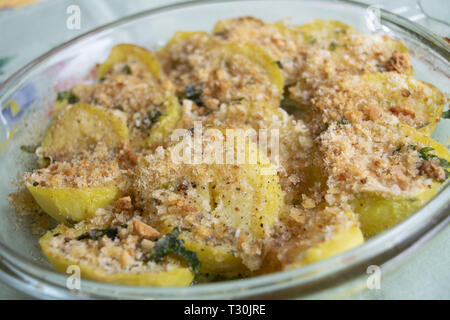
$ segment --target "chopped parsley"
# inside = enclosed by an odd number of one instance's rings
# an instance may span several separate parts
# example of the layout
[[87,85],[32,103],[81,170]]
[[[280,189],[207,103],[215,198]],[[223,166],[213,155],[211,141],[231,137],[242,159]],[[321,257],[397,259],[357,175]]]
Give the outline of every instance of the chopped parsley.
[[164,115],[160,110],[156,109],[157,110],[153,110],[147,113],[148,122],[148,126],[146,127],[150,128],[158,121],[160,117]]
[[395,154],[400,152],[404,146],[403,144],[399,145],[398,145],[392,153],[392,155],[396,155]]
[[335,51],[339,45],[337,42],[333,41],[330,43],[329,50],[331,51]]
[[113,226],[105,229],[93,229],[89,231],[82,234],[75,239],[78,240],[82,240],[86,239],[97,240],[101,239],[104,235],[111,239],[115,239],[118,233],[119,228],[126,228],[127,226],[126,224],[124,225]]
[[280,69],[283,69],[283,65],[282,65],[281,61],[277,60],[276,63]]
[[130,66],[127,64],[125,64],[121,71],[123,74],[130,75],[132,73],[131,70]]
[[438,160],[440,164],[443,168],[449,168],[450,166],[450,162],[445,159],[441,158],[434,154],[429,153],[435,149],[431,147],[425,147],[423,148],[422,148],[418,151],[421,158],[425,160],[429,160],[434,159]]
[[347,119],[343,118],[343,119],[337,122],[337,125],[339,129],[342,125],[348,125],[349,123],[349,121]]
[[180,234],[179,228],[174,228],[171,233],[167,234],[156,242],[156,244],[152,252],[146,257],[146,261],[153,260],[151,261],[160,262],[166,256],[171,253],[185,259],[195,273],[198,274],[201,264],[195,252],[191,251],[184,247],[184,241],[178,238]]
[[448,110],[443,112],[442,114],[442,118],[446,119],[450,119],[450,109]]
[[68,103],[71,104],[77,103],[80,100],[71,92],[73,91],[62,91],[57,93],[57,101],[60,102],[67,100]]
[[184,89],[185,98],[186,98],[195,102],[194,103],[198,106],[204,106],[203,102],[201,100],[202,92],[203,92],[201,88],[196,87],[193,85],[187,84]]
[[317,39],[313,37],[309,37],[308,42],[308,44],[312,44],[311,45],[316,43],[317,41]]

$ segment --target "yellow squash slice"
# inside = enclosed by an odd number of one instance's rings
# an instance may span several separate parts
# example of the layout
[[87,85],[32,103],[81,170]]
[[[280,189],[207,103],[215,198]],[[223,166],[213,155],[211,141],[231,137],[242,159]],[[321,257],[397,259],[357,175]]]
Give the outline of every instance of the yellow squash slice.
[[[204,51],[205,56],[214,53],[216,58],[219,57],[222,64],[231,66],[235,62],[233,57],[239,56],[243,57],[251,63],[253,63],[259,68],[263,69],[269,80],[276,88],[279,94],[274,94],[275,97],[270,102],[274,105],[279,106],[279,96],[283,91],[284,77],[276,61],[266,52],[260,47],[254,44],[233,42],[227,43],[221,43],[205,32],[177,32],[168,42],[165,46],[158,50],[157,56],[165,68],[171,69],[172,63],[180,63],[178,58],[179,52],[176,50],[189,50],[183,47],[185,43],[193,42],[192,46]],[[186,83],[183,85],[199,85],[196,83]],[[231,100],[242,98],[239,96],[233,96]],[[175,84],[178,79],[172,79]],[[174,57],[172,50],[176,51]],[[190,48],[191,44],[184,47]],[[220,67],[217,71],[224,67]],[[171,59],[177,60],[175,62]],[[212,98],[219,98],[214,96]]]
[[172,132],[175,128],[182,115],[182,110],[177,98],[172,95],[165,101],[161,108],[161,116],[157,120],[152,126],[150,130],[150,136],[145,139],[145,143],[147,147],[152,147],[156,145],[161,144]]
[[260,47],[254,44],[245,43],[230,43],[225,45],[225,50],[233,54],[238,54],[242,55],[246,57],[251,61],[263,67],[265,70],[271,82],[274,83],[280,92],[283,92],[284,78],[282,73],[280,69],[275,60],[274,60]]
[[[194,275],[192,271],[187,267],[183,267],[174,261],[168,263],[167,270],[160,270],[137,273],[127,272],[121,272],[111,273],[98,266],[79,263],[76,259],[73,259],[65,255],[59,250],[50,245],[51,239],[56,235],[60,234],[64,235],[70,229],[64,225],[60,225],[53,230],[48,232],[41,238],[39,242],[44,254],[52,264],[58,272],[66,273],[69,266],[75,265],[79,267],[81,272],[81,277],[98,281],[122,284],[126,285],[147,286],[187,286],[193,281]],[[75,237],[80,235],[87,230],[80,228],[78,229],[71,229],[71,234]]]
[[327,45],[333,41],[344,41],[347,35],[355,33],[354,27],[340,21],[334,20],[328,20],[316,19],[310,22],[293,28],[293,32],[300,33],[303,37],[303,43],[311,45],[319,44],[325,42],[327,43]]
[[375,92],[380,105],[389,110],[401,118],[403,112],[406,117],[410,111],[414,112],[413,119],[422,119],[423,122],[415,125],[419,132],[427,135],[431,135],[440,119],[445,103],[444,95],[438,89],[432,85],[409,76],[388,72],[389,73],[366,74],[360,78]]
[[142,47],[136,45],[130,44],[120,44],[113,47],[107,60],[100,65],[98,71],[98,79],[102,78],[113,68],[116,63],[126,61],[130,57],[136,58],[139,61],[146,65],[149,71],[158,79],[163,79],[163,73],[161,67],[159,63],[150,51]]
[[314,245],[305,252],[301,260],[292,264],[287,265],[284,269],[292,269],[316,262],[321,261],[349,250],[363,243],[364,239],[363,235],[359,227],[355,214],[351,212],[346,212],[347,215],[350,221],[342,226],[338,227],[330,238]]
[[122,119],[113,112],[102,108],[87,104],[75,104],[66,108],[56,116],[45,135],[41,145],[45,154],[52,156],[66,156],[70,157],[79,152],[91,150],[100,142],[104,143],[107,147],[111,149],[120,147],[128,138],[128,130],[126,125]]
[[[200,228],[193,226],[192,231],[185,231],[181,234],[187,248],[195,252],[202,263],[201,273],[206,273],[234,275],[249,272],[242,262],[235,244],[228,239],[240,235],[243,242],[250,241],[257,241],[267,238],[276,222],[283,203],[283,195],[276,172],[272,165],[266,161],[234,165],[230,164],[201,164],[193,165],[181,163],[177,164],[154,156],[141,158],[137,168],[135,186],[136,198],[140,200],[139,205],[148,210],[157,210],[158,203],[168,206],[167,212],[158,214],[163,232],[167,233],[175,227],[190,230],[191,226],[187,221],[200,219]],[[248,141],[246,155],[259,153],[255,144]],[[216,234],[213,241],[208,240],[208,234],[213,234],[222,228],[226,234]],[[176,144],[171,150],[166,150],[166,156],[170,156],[173,150],[179,149]],[[210,223],[218,227],[205,228]]]
[[120,193],[119,189],[115,186],[95,187],[73,188],[56,188],[36,186],[27,183],[26,186],[36,201],[42,209],[45,212],[55,219],[60,222],[77,222],[85,219],[95,214],[98,209],[104,207],[108,204],[117,199]]
[[[357,199],[352,202],[355,213],[358,214],[362,232],[367,237],[373,236],[387,229],[400,222],[427,203],[437,192],[439,188],[442,184],[434,180],[431,188],[411,197],[403,198],[388,198],[378,195],[369,193],[360,195]],[[410,136],[417,142],[434,149],[433,153],[450,162],[450,153],[447,148],[429,137],[408,126],[402,125],[400,129],[404,131],[406,135]]]

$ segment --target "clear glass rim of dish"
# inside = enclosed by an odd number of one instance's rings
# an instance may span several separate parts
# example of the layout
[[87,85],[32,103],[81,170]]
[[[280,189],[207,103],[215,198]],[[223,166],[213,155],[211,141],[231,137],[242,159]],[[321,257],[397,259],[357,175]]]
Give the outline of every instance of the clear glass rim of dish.
[[[86,280],[82,280],[82,289],[78,292],[72,292],[65,287],[67,275],[61,274],[49,267],[39,265],[30,258],[14,250],[6,243],[0,240],[0,261],[4,264],[0,268],[0,279],[12,286],[37,297],[82,298],[190,298],[211,299],[215,298],[266,297],[280,297],[294,293],[300,295],[311,294],[356,278],[364,272],[369,265],[380,265],[407,252],[435,234],[450,222],[450,187],[447,183],[430,202],[399,224],[380,234],[367,240],[364,244],[329,259],[296,269],[257,276],[245,279],[194,285],[189,287],[148,287],[130,286]],[[0,97],[10,93],[20,86],[23,77],[65,48],[101,32],[163,12],[171,10],[217,3],[242,2],[255,2],[255,0],[198,0],[173,4],[144,11],[120,19],[83,34],[53,49],[29,63],[12,75],[0,85]],[[419,38],[422,44],[434,51],[443,58],[446,64],[450,64],[450,47],[446,42],[423,27],[395,14],[381,9],[381,21],[395,25]],[[367,9],[367,4],[345,0],[329,0],[318,2],[339,3]],[[287,0],[295,2],[312,2],[312,0]]]

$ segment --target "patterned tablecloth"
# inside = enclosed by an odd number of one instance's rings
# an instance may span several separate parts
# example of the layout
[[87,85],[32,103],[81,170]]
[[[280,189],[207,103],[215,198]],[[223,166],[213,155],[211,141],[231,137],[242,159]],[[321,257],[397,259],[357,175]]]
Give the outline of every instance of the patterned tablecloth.
[[[179,0],[95,0],[0,0],[0,82],[23,65],[61,43],[85,32],[93,28],[138,11],[172,3],[179,2]],[[360,299],[450,299],[450,225],[416,251],[410,261],[399,269],[382,278],[380,290],[367,290],[359,293],[351,298]],[[450,37],[450,26],[444,22],[450,21],[450,1],[446,0],[388,0],[367,0],[362,2],[369,4],[376,4],[381,7],[408,18],[432,30],[441,36]],[[73,4],[79,5],[81,12],[81,28],[72,30],[66,28],[67,8]],[[29,297],[5,285],[0,283],[0,299],[25,299]]]

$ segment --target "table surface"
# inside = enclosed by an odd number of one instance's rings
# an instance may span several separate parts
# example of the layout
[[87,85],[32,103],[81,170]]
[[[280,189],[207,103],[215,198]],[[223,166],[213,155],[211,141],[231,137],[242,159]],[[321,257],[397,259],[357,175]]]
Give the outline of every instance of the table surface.
[[[181,1],[177,0],[133,0],[129,1],[117,0],[79,0],[75,3],[81,8],[81,28],[77,30],[70,30],[65,27],[66,14],[67,7],[75,2],[68,0],[49,0],[45,1],[27,0],[5,0],[9,4],[28,3],[33,4],[18,8],[2,9],[0,0],[0,28],[1,32],[0,53],[0,82],[23,65],[57,45],[91,29],[122,17],[139,11]],[[414,252],[408,263],[396,270],[381,278],[381,286],[379,290],[365,290],[351,297],[355,299],[450,299],[450,226],[447,227]],[[383,8],[404,16],[432,30],[442,36],[450,37],[450,30],[449,26],[439,21],[450,21],[450,2],[445,0],[433,0],[421,1],[422,8],[416,0],[403,0],[387,1],[367,0],[362,2],[369,4],[376,4]],[[0,282],[0,299],[26,299],[31,298]],[[39,35],[52,35],[44,37]]]

